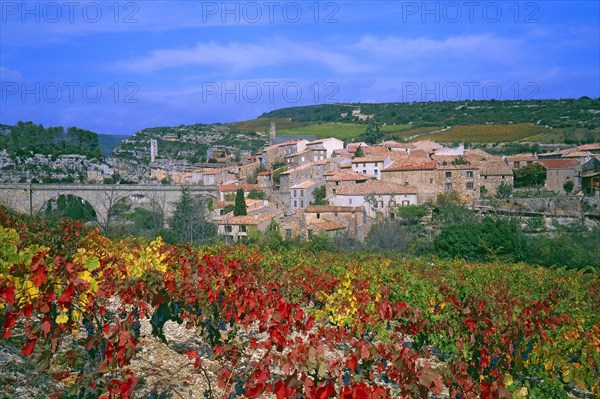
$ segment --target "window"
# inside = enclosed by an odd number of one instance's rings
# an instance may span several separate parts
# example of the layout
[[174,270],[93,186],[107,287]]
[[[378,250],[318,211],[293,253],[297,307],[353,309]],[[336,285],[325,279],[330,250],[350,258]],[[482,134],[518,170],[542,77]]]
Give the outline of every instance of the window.
[[384,202],[381,200],[379,201],[377,201],[377,207],[379,208],[383,208],[383,206]]
[[291,237],[292,234],[292,230],[291,229],[287,229],[286,228],[285,233],[287,237]]
[[445,190],[452,190],[452,184],[450,183],[445,183]]
[[389,203],[389,207],[392,208],[396,207],[396,202],[394,200],[390,200]]
[[300,203],[302,205],[300,205],[303,209],[304,205],[304,201],[302,199]]
[[334,216],[337,217],[338,217],[338,212],[334,212]]
[[368,172],[365,170],[363,170],[362,173],[365,174]]
[[406,206],[410,205],[410,201],[406,200],[403,200],[402,202],[402,206]]
[[352,203],[352,199],[350,198],[348,203],[349,203],[350,206]]
[[466,177],[469,178],[473,178],[473,171],[467,171],[466,173]]
[[297,202],[298,201],[294,200],[294,207],[297,207]]
[[245,232],[243,233],[247,232],[247,226],[243,225],[241,226],[240,227],[240,232]]
[[363,167],[366,167],[366,163],[363,163]]
[[474,186],[473,182],[467,182],[466,185],[466,189],[469,190],[473,190]]
[[452,176],[452,172],[448,171],[445,172],[445,177],[447,178],[451,178]]
[[300,192],[300,196],[303,197],[304,197],[304,190],[301,190]]
[[294,197],[297,197],[297,190],[294,190]]
[[320,213],[317,213],[316,215],[317,219],[320,219]]
[[374,171],[374,175],[377,175],[378,174],[378,170],[376,168]]
[[332,191],[333,195],[336,195],[336,189],[332,189]]
[[432,178],[430,178],[430,184],[433,184],[434,179]]
[[336,186],[340,185],[339,184],[339,181],[336,181]]
[[225,226],[225,232],[230,233],[232,232],[232,226],[228,225],[229,226]]
[[305,157],[303,155],[301,158],[301,162],[304,162],[305,161]]

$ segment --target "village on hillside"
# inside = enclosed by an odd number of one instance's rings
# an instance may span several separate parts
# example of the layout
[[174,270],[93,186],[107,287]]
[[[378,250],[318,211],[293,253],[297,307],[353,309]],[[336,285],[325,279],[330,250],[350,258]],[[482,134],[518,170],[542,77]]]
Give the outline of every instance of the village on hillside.
[[[285,237],[309,238],[313,235],[322,233],[330,235],[347,234],[354,239],[363,241],[373,223],[395,218],[395,210],[401,206],[434,203],[439,194],[451,191],[458,193],[464,203],[471,204],[484,197],[494,197],[502,188],[512,190],[514,171],[532,164],[540,164],[546,171],[545,189],[561,194],[580,196],[598,196],[600,179],[600,144],[587,144],[556,152],[540,154],[518,154],[510,156],[494,156],[480,149],[471,149],[461,146],[450,148],[429,140],[407,143],[385,141],[373,146],[359,141],[346,144],[338,138],[327,138],[310,141],[305,139],[282,141],[278,139],[272,125],[270,143],[253,155],[244,156],[237,162],[225,162],[232,159],[225,149],[212,149],[219,162],[208,167],[183,166],[156,162],[157,148],[153,144],[150,174],[152,179],[182,185],[217,185],[219,197],[212,207],[212,219],[218,226],[218,233],[228,242],[245,241],[255,231],[265,232],[274,220]],[[244,191],[247,215],[234,216],[233,207],[236,193],[240,189]]]

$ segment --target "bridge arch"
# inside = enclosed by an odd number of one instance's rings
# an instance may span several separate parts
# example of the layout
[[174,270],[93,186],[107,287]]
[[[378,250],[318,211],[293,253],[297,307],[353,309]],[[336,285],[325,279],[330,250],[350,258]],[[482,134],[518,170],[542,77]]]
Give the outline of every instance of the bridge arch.
[[168,219],[173,213],[175,203],[179,200],[183,187],[193,196],[210,197],[216,199],[218,192],[216,186],[185,186],[163,185],[123,185],[117,184],[113,185],[103,184],[2,184],[0,188],[0,202],[11,208],[21,212],[33,215],[49,200],[62,194],[72,194],[83,199],[91,204],[95,211],[98,224],[102,227],[107,225],[110,208],[119,200],[128,195],[137,194],[152,198],[163,210],[164,218]]
[[68,218],[80,220],[86,222],[97,222],[97,213],[93,206],[85,199],[75,194],[67,193],[65,194],[59,194],[56,196],[47,200],[38,210],[35,214],[47,216],[53,216],[61,218]]

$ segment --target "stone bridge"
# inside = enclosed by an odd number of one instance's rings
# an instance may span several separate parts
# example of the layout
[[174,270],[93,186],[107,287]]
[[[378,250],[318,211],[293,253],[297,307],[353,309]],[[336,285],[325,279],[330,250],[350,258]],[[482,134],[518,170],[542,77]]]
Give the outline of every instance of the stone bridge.
[[193,196],[197,196],[217,198],[217,191],[216,186],[190,186],[168,185],[127,185],[117,184],[113,185],[101,184],[0,184],[0,203],[19,212],[35,215],[44,209],[48,201],[56,198],[60,195],[70,195],[78,197],[88,202],[93,208],[96,214],[96,220],[102,226],[107,226],[109,221],[109,211],[119,200],[133,195],[146,197],[156,204],[163,213],[165,220],[171,216],[174,209],[174,205],[179,199],[184,187]]

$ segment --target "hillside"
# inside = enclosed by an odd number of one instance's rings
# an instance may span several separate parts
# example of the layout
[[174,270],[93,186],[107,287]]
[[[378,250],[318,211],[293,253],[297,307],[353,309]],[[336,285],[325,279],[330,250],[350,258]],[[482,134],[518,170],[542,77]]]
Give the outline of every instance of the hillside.
[[53,156],[76,154],[85,156],[90,159],[101,159],[102,157],[99,146],[98,135],[93,132],[75,127],[71,127],[65,128],[61,126],[49,127],[45,127],[42,125],[37,125],[32,122],[18,122],[16,126],[10,126],[4,125],[0,126],[0,149],[6,150],[10,156],[26,158],[38,154]]
[[291,135],[310,134],[318,137],[333,136],[346,140],[360,135],[365,129],[369,119],[377,121],[387,137],[399,140],[428,139],[451,142],[478,142],[527,141],[543,143],[571,143],[596,141],[600,140],[600,100],[583,97],[578,99],[512,101],[470,101],[448,102],[395,103],[367,104],[363,103],[333,104],[285,108],[265,113],[257,119],[275,118],[279,119],[286,118],[290,122],[304,125],[290,128],[278,129],[278,135]]
[[115,146],[121,143],[121,141],[131,136],[128,135],[118,135],[102,134],[98,134],[99,147],[101,151],[104,156],[109,156],[112,152]]
[[265,113],[259,118],[289,118],[297,122],[331,122],[364,123],[351,111],[359,109],[362,115],[373,115],[379,123],[400,125],[410,123],[417,125],[463,125],[484,124],[529,123],[556,128],[600,128],[600,99],[582,98],[576,99],[505,101],[461,101],[394,103],[370,103],[330,104],[285,108]]
[[251,153],[259,149],[267,141],[269,121],[262,120],[250,122],[246,125],[242,122],[225,125],[221,124],[207,125],[203,124],[185,125],[174,127],[159,127],[147,128],[137,132],[122,142],[113,149],[114,156],[125,159],[135,159],[142,162],[150,162],[150,139],[157,139],[158,153],[158,158],[164,158],[182,160],[188,160],[193,163],[207,161],[206,157],[209,146],[219,145],[233,148],[238,155]]

